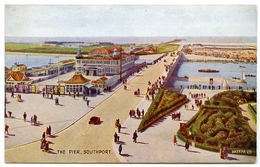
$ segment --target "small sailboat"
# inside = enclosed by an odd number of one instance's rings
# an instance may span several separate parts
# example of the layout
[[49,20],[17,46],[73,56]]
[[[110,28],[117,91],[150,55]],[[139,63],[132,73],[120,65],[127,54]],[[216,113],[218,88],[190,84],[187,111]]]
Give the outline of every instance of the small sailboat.
[[224,78],[222,85],[222,89],[224,90],[228,90],[230,88],[226,80]]
[[243,71],[242,73],[242,78],[241,82],[247,83],[246,82],[246,77]]

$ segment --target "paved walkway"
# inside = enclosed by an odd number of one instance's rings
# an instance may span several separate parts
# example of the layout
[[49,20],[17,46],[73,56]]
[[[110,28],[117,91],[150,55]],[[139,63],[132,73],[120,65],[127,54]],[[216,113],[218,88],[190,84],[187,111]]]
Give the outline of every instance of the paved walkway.
[[[184,143],[178,138],[178,145],[173,145],[173,134],[176,134],[180,126],[180,121],[172,120],[171,113],[157,122],[142,133],[137,133],[138,135],[137,143],[133,143],[132,137],[134,132],[138,127],[142,119],[133,118],[129,118],[124,122],[122,130],[119,134],[120,138],[120,142],[118,143],[113,143],[113,150],[117,151],[120,143],[122,143],[123,150],[121,157],[118,153],[118,157],[122,162],[139,163],[205,163],[256,163],[256,157],[252,156],[247,156],[232,154],[229,155],[227,159],[224,160],[219,158],[219,153],[204,150],[191,146],[189,152],[184,150]],[[197,108],[194,110],[185,110],[184,105],[175,112],[181,112],[181,121],[187,121],[197,112]],[[212,97],[215,94],[223,90],[207,90],[185,89],[182,93],[187,95],[189,97],[189,92],[194,93],[198,93],[205,92],[208,98]],[[137,108],[147,110],[151,102],[144,99],[138,104]],[[194,99],[190,99],[190,103],[194,105]],[[203,104],[206,99],[207,98],[203,98]]]
[[[85,104],[82,99],[75,100],[72,98],[65,96],[60,98],[61,106],[54,106],[54,100],[46,99],[41,99],[42,95],[37,95],[33,98],[23,95],[24,102],[17,104],[22,106],[15,109],[10,108],[6,110],[12,110],[14,118],[5,118],[6,123],[16,120],[16,124],[19,120],[18,126],[10,124],[10,135],[6,136],[5,140],[9,147],[14,147],[5,150],[5,162],[28,162],[32,163],[39,162],[61,162],[65,163],[96,162],[102,163],[103,162],[120,162],[118,158],[114,154],[111,143],[113,139],[115,119],[120,119],[122,123],[127,119],[129,110],[136,107],[142,99],[147,88],[147,82],[150,80],[156,80],[161,75],[164,70],[164,62],[159,62],[161,63],[149,67],[133,78],[128,84],[128,90],[125,90],[121,87],[114,91],[108,98],[98,105],[94,103],[94,99],[90,99],[91,101],[90,106],[96,106],[95,108],[89,109]],[[48,138],[51,150],[49,153],[45,153],[40,150],[40,138],[45,129],[49,124],[52,126],[53,136]],[[32,126],[21,119],[24,109],[29,117],[37,112],[38,120],[43,123],[43,125],[37,126]],[[102,121],[100,125],[89,125],[88,122],[93,115],[100,116]],[[62,131],[62,126],[58,127],[61,122],[56,120],[64,120],[64,117],[67,122],[74,125]],[[24,145],[16,144],[24,138],[34,142]],[[141,93],[140,97],[137,97],[132,94],[140,87]],[[84,115],[82,118],[75,122],[75,118]],[[10,106],[16,102],[10,99]],[[19,129],[24,125],[25,129]],[[75,152],[70,150],[80,150]],[[98,150],[98,152],[93,152],[93,150]],[[166,59],[170,60],[170,56]],[[49,120],[53,118],[53,122]],[[25,103],[30,100],[30,103]],[[21,145],[17,147],[12,146]]]
[[[138,143],[132,143],[132,135],[140,123],[141,119],[129,118],[129,110],[138,108],[146,111],[151,101],[144,100],[144,94],[146,90],[148,81],[154,82],[164,71],[164,64],[168,64],[162,61],[158,64],[151,66],[140,73],[129,81],[128,86],[128,90],[124,90],[120,86],[113,92],[109,95],[104,95],[103,103],[99,103],[92,99],[90,105],[95,108],[88,108],[81,98],[75,100],[71,97],[60,97],[62,106],[55,106],[54,101],[47,99],[42,99],[42,95],[35,95],[35,102],[27,106],[26,111],[37,111],[31,106],[42,106],[42,102],[46,103],[44,108],[40,109],[38,115],[39,120],[43,122],[43,125],[37,126],[32,126],[28,123],[21,120],[23,111],[21,107],[14,111],[15,119],[6,118],[5,121],[15,121],[24,126],[23,130],[17,130],[23,126],[17,125],[17,128],[10,127],[10,135],[7,135],[6,142],[15,138],[14,143],[14,147],[21,138],[29,138],[28,134],[34,134],[30,138],[36,137],[31,143],[11,148],[5,149],[5,162],[50,163],[118,163],[122,162],[139,163],[147,162],[164,163],[239,163],[251,163],[256,162],[256,157],[235,155],[229,155],[229,160],[223,160],[219,158],[219,154],[198,149],[191,146],[189,152],[185,151],[182,142],[178,139],[178,145],[174,146],[172,142],[172,134],[176,133],[179,128],[179,121],[172,120],[170,115],[162,119],[157,123],[142,133],[138,133]],[[54,136],[46,138],[50,143],[50,153],[45,153],[40,150],[40,139],[42,133],[49,124],[52,126]],[[116,129],[114,125],[116,119],[120,119],[123,127],[121,130],[120,139],[123,145],[123,156],[119,156],[117,149],[119,145],[113,142],[113,136]],[[182,114],[182,120],[189,120],[197,111],[185,110],[182,106],[179,110]],[[89,125],[88,120],[93,115],[101,117],[101,124],[97,125]],[[64,119],[70,125],[74,125],[64,129],[56,120]],[[134,96],[133,93],[138,87],[141,91],[141,97]],[[210,97],[217,92],[209,91],[205,94]],[[23,95],[25,100],[21,105],[32,99]],[[184,89],[183,93],[188,95],[190,90]],[[191,90],[195,93],[199,93],[200,90]],[[172,57],[166,57],[169,63]],[[52,113],[57,113],[54,120]],[[52,111],[47,114],[43,111]],[[53,118],[54,122],[48,121]],[[11,104],[16,102],[10,100]],[[31,116],[34,112],[27,114]],[[83,116],[80,120],[76,119]],[[69,105],[72,101],[73,105]]]

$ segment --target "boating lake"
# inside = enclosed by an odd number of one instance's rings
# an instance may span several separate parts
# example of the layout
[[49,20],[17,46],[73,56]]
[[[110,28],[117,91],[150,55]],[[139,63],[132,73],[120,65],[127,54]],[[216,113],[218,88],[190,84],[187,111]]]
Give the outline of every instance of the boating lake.
[[[50,61],[52,63],[58,63],[58,57],[56,56],[46,56],[26,55],[5,54],[5,65],[6,67],[11,68],[14,63],[16,62],[20,64],[24,64],[29,68],[41,66],[45,65],[49,65]],[[65,60],[73,59],[76,57],[72,56],[62,56],[62,55],[59,57],[60,61]]]
[[[231,79],[232,77],[236,77],[242,79],[242,73],[244,72],[245,75],[250,74],[255,75],[255,77],[246,77],[246,81],[247,83],[236,82],[228,83],[231,88],[235,88],[239,86],[243,86],[243,89],[248,89],[257,88],[257,64],[255,63],[228,63],[196,62],[182,62],[179,67],[180,68],[173,73],[174,76],[185,77],[185,76],[190,77],[199,77],[226,78]],[[174,81],[176,82],[172,83],[175,87],[177,87],[181,85],[185,88],[189,85],[197,84],[197,85],[201,84],[202,85],[210,85],[209,83],[188,82],[184,81]],[[218,70],[220,71],[216,73],[212,73],[198,72],[199,69],[211,69]],[[217,86],[222,85],[222,83],[213,83],[212,85]]]

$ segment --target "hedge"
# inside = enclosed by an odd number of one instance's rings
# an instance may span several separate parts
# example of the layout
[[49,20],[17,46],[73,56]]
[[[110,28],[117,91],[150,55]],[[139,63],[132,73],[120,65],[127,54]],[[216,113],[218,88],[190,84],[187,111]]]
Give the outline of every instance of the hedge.
[[257,120],[256,111],[255,110],[251,104],[248,104],[248,108],[250,112],[249,112],[254,120],[256,124]]
[[158,107],[159,102],[160,103],[162,96],[164,92],[164,89],[160,89],[154,100],[151,104],[146,113],[144,117],[140,123],[138,129],[138,131],[143,131],[164,116],[175,110],[184,104],[188,102],[186,95],[182,95],[177,99],[171,102],[166,106],[168,107]]

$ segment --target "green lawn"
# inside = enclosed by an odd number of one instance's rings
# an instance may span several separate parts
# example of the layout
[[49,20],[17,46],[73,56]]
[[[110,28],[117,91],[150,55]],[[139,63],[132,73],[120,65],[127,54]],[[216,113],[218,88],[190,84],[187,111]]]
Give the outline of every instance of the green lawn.
[[[77,48],[63,47],[55,46],[51,46],[38,44],[20,43],[5,43],[5,51],[14,52],[19,52],[38,53],[57,53],[70,54],[74,54],[77,52]],[[92,50],[101,47],[99,46],[86,46],[82,47],[82,53],[84,54],[88,53]],[[128,51],[130,47],[126,46],[121,47],[126,51]]]
[[158,53],[165,53],[177,50],[179,46],[180,45],[172,44],[162,44],[164,45],[160,45],[158,48]]

